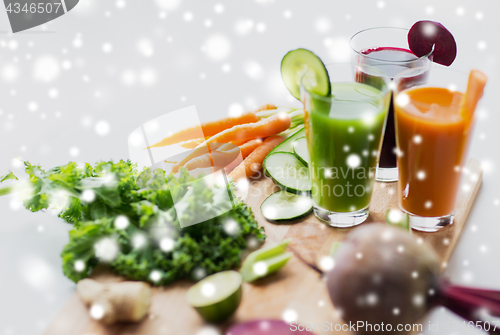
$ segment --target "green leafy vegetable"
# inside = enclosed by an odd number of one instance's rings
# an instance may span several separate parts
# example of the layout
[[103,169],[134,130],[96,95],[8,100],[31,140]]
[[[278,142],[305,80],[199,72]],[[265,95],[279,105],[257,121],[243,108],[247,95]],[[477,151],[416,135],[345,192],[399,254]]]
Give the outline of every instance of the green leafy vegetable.
[[10,179],[14,180],[18,180],[18,178],[11,172],[9,172],[9,173],[3,176],[0,176],[0,183]]
[[[75,282],[88,276],[99,262],[105,262],[118,274],[134,280],[148,281],[158,285],[165,285],[182,278],[198,280],[207,275],[240,266],[243,251],[247,248],[247,241],[251,236],[262,242],[265,238],[263,228],[259,228],[251,210],[239,198],[231,198],[233,209],[221,200],[224,194],[233,194],[231,184],[227,187],[208,187],[184,170],[180,171],[179,177],[167,176],[163,170],[146,168],[140,173],[130,161],[100,162],[93,166],[87,163],[83,168],[72,162],[46,171],[25,161],[25,170],[29,177],[23,184],[25,207],[33,212],[53,208],[60,209],[59,216],[74,227],[70,232],[70,240],[62,252],[64,274]],[[197,220],[204,217],[214,217],[200,223],[182,228],[180,222]],[[14,191],[13,187],[0,188],[0,195]],[[11,172],[0,180],[17,179]],[[225,229],[229,221],[232,229]]]

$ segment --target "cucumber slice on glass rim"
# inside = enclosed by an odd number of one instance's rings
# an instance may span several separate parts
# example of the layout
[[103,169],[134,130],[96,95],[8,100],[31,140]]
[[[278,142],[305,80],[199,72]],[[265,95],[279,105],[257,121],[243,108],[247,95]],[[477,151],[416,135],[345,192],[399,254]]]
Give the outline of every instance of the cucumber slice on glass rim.
[[261,212],[266,219],[271,222],[275,222],[298,219],[308,215],[312,210],[312,202],[309,196],[293,194],[283,190],[274,193],[267,197],[261,205]]
[[293,152],[300,161],[306,166],[308,166],[308,162],[310,158],[307,143],[306,137],[298,137],[293,143]]
[[303,77],[304,77],[304,84],[309,91],[322,96],[328,96],[331,92],[329,75],[324,64],[319,57],[307,49],[300,48],[288,52],[283,58],[281,64],[281,75],[285,85],[292,95],[300,101],[300,84]]
[[186,294],[186,300],[206,321],[215,323],[224,321],[230,317],[236,310],[241,302],[242,292],[242,285],[243,279],[240,273],[235,271],[224,271],[209,276],[203,279],[191,287]]
[[265,172],[277,185],[291,193],[300,194],[303,192],[311,192],[311,183],[309,177],[309,170],[293,153],[285,152],[277,152],[268,155],[264,160],[263,167]]

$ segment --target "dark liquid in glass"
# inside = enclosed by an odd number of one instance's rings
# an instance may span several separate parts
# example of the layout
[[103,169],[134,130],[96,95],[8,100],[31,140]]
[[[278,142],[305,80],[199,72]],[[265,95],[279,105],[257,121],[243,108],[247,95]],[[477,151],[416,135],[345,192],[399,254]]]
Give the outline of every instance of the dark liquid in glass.
[[[424,64],[416,64],[412,62],[418,58],[409,50],[400,48],[386,47],[378,47],[364,50],[360,52],[368,57],[359,56],[359,63],[363,63],[377,68],[385,73],[391,80],[402,71],[414,66],[421,66]],[[393,99],[393,95],[391,92],[391,99],[385,131],[379,161],[379,168],[397,168],[397,159],[395,151],[396,145]],[[406,78],[405,83],[408,87],[413,86],[411,82],[414,78],[415,83],[419,82],[422,78],[419,76],[413,78]],[[370,74],[363,74],[364,80],[369,80]]]

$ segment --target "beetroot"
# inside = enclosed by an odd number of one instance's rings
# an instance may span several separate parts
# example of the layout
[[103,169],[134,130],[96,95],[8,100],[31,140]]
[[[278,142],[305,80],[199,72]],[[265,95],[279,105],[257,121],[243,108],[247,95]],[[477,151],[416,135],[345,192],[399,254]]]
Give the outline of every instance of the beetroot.
[[237,324],[232,326],[226,331],[225,335],[283,335],[304,334],[315,335],[308,331],[302,330],[304,331],[297,330],[288,323],[280,320],[263,319],[261,320],[255,320]]
[[[419,243],[406,231],[381,224],[369,224],[353,230],[335,253],[335,267],[327,275],[327,284],[331,299],[336,309],[340,312],[343,319],[355,323],[359,321],[372,324],[391,324],[395,330],[398,324],[413,324],[422,318],[431,307],[430,294],[438,289],[439,275],[439,262],[435,253],[423,243]],[[362,333],[371,334],[367,331]]]
[[[440,277],[440,264],[437,256],[431,248],[421,240],[417,240],[404,230],[382,224],[369,224],[354,229],[337,250],[334,257],[335,265],[331,271],[326,274],[328,291],[333,304],[344,320],[351,323],[363,322],[364,324],[379,325],[384,324],[387,332],[393,334],[407,334],[409,329],[397,329],[398,324],[409,325],[417,324],[432,307],[441,305],[470,321],[488,321],[492,324],[492,316],[500,316],[500,291],[469,288],[453,285]],[[375,327],[359,327],[358,334],[381,334]],[[488,311],[489,315],[483,312]]]
[[440,23],[432,21],[417,21],[411,28],[408,34],[408,41],[410,49],[416,56],[421,57],[428,54],[432,51],[432,47],[434,46],[434,51],[431,58],[434,62],[447,66],[451,65],[456,57],[457,52],[457,48],[455,40],[452,34]]

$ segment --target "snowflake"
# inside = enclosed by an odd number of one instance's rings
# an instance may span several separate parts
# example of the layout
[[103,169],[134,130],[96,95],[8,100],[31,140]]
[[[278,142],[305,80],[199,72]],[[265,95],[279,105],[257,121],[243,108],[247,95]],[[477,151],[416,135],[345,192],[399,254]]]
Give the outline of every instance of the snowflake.
[[175,241],[171,238],[169,237],[165,237],[160,240],[160,249],[165,252],[169,252],[173,250],[175,245]]
[[144,56],[147,57],[151,57],[154,53],[154,48],[152,42],[148,39],[144,38],[140,40],[139,40],[137,44],[137,48],[140,53]]
[[43,56],[35,61],[34,72],[34,78],[40,81],[48,82],[52,81],[57,78],[60,72],[60,69],[58,60],[52,56]]
[[282,319],[286,321],[287,322],[292,322],[297,320],[298,319],[298,315],[296,311],[292,309],[285,309],[282,313]]
[[206,54],[211,60],[218,61],[226,59],[229,55],[231,51],[231,45],[227,37],[223,35],[211,35],[206,41],[202,47]]
[[260,64],[258,62],[254,61],[249,61],[244,64],[244,71],[251,79],[258,80],[262,78],[264,74],[264,70]]
[[230,117],[238,117],[242,115],[244,113],[244,109],[242,105],[238,103],[233,103],[229,106],[228,111],[228,113]]
[[326,18],[319,18],[315,23],[315,29],[320,33],[325,33],[329,31],[331,26],[330,21]]
[[101,136],[104,136],[108,134],[110,130],[110,126],[108,122],[103,120],[96,122],[95,129],[96,133]]
[[216,4],[214,7],[214,11],[218,14],[222,14],[224,11],[224,7],[223,5],[219,3],[220,4]]
[[102,47],[103,52],[106,53],[110,53],[113,49],[112,45],[109,43],[104,43]]
[[217,291],[217,289],[215,285],[209,282],[205,283],[202,283],[201,288],[201,294],[205,297],[211,297],[215,295]]

